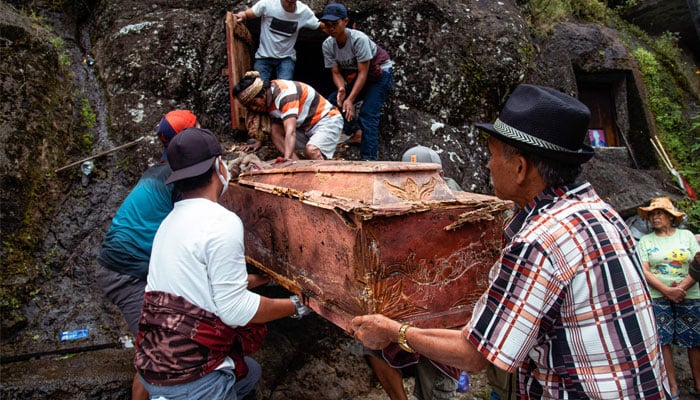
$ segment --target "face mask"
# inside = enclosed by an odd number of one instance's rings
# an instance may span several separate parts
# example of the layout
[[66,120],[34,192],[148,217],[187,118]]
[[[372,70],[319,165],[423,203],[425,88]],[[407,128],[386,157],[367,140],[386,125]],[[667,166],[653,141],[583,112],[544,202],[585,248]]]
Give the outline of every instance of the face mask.
[[220,172],[219,171],[220,158],[219,156],[216,160],[215,165],[215,170],[218,177],[223,185],[223,187],[219,197],[223,196],[223,195],[227,190],[229,185],[228,184],[231,178],[230,172],[228,167],[226,163],[222,160],[221,159],[221,164],[223,165],[226,172],[226,177],[222,176]]

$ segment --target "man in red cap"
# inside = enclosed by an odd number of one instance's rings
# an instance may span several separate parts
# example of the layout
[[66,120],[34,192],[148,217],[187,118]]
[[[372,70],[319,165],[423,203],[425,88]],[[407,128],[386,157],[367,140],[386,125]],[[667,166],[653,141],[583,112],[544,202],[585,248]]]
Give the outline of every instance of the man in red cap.
[[[135,339],[138,329],[138,319],[144,295],[153,239],[160,223],[172,209],[174,202],[179,198],[179,193],[173,190],[173,185],[166,185],[165,181],[172,171],[167,160],[167,150],[169,142],[185,128],[199,126],[196,116],[190,110],[174,110],[167,113],[161,120],[157,129],[157,135],[164,147],[161,162],[147,169],[120,206],[103,241],[96,268],[96,280],[108,299],[119,307]],[[132,399],[147,399],[147,394],[139,380],[135,378],[132,390]]]
[[505,372],[518,374],[518,392],[521,398],[671,399],[656,330],[653,306],[641,263],[635,252],[635,239],[621,217],[597,195],[589,183],[577,181],[583,164],[594,155],[593,149],[584,143],[591,112],[580,101],[553,88],[524,84],[513,91],[495,123],[475,125],[488,133],[489,167],[495,195],[516,204],[515,214],[505,226],[503,251],[490,272],[488,288],[474,306],[471,318],[462,329],[422,329],[378,315],[357,316],[352,323],[355,337],[369,348],[380,349],[395,341],[404,349],[467,371],[479,371],[491,365]]

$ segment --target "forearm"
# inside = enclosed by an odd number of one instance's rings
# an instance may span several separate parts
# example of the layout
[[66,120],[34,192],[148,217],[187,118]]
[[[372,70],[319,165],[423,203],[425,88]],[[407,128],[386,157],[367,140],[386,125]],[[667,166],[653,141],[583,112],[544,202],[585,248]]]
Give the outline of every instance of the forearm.
[[351,92],[347,95],[346,99],[355,104],[355,101],[364,87],[367,79],[367,71],[364,71],[364,73],[358,71],[358,74],[352,86]]
[[261,296],[259,305],[256,313],[250,322],[255,323],[263,323],[291,316],[295,314],[296,308],[290,299],[286,298],[278,299],[274,299]]
[[648,285],[653,288],[663,293],[668,286],[664,285],[650,270],[650,264],[647,262],[643,262],[643,267],[644,275]]
[[[414,327],[410,327],[405,331],[407,344],[414,350],[427,358],[469,371],[479,371],[488,365],[487,359],[466,340],[460,330],[440,329],[422,329]],[[376,314],[356,317],[352,321],[352,327],[355,337],[368,347],[374,349],[381,349],[393,342],[398,343],[399,331],[402,325],[401,323],[390,319],[382,315]]]
[[337,67],[333,68],[332,69],[332,79],[334,84],[337,89],[343,88],[344,90],[346,84],[345,80]]
[[292,159],[293,157],[296,144],[296,118],[286,118],[283,123],[285,135],[284,138],[284,159]]
[[471,372],[476,372],[486,368],[489,363],[484,355],[477,351],[475,347],[467,341],[461,330],[443,329],[427,329],[409,328],[406,332],[406,338],[409,345],[417,352],[429,359],[462,369]]
[[366,62],[358,63],[357,75],[354,81],[352,89],[350,93],[348,94],[347,99],[354,103],[357,98],[364,87],[367,81],[368,74],[369,68],[369,61]]

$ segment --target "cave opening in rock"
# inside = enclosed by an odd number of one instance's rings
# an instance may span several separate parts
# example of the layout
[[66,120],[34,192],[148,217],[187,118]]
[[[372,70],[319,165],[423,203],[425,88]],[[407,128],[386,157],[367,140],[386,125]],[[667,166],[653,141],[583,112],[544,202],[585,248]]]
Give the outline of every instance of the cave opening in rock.
[[[625,154],[629,159],[629,165],[638,168],[649,168],[655,164],[655,158],[649,143],[649,138],[654,135],[654,128],[649,119],[649,112],[640,93],[639,83],[630,71],[618,70],[590,73],[592,72],[576,71],[577,80],[578,98],[591,109],[591,116],[588,143],[613,152],[615,147],[621,150],[619,154]],[[601,142],[594,143],[600,136]]]

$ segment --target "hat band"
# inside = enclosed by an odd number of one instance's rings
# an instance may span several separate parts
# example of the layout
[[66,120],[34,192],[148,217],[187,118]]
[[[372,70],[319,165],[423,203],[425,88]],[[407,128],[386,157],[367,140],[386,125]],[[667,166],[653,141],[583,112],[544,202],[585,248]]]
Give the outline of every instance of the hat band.
[[497,118],[493,125],[494,129],[501,134],[511,139],[537,147],[559,152],[573,153],[577,153],[581,151],[574,151],[535,137],[517,129],[505,123]]
[[263,81],[259,78],[256,77],[252,84],[242,91],[240,93],[238,97],[240,102],[244,105],[248,105],[254,97],[258,95],[258,94],[263,87]]

